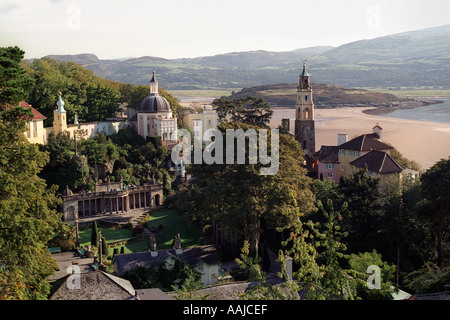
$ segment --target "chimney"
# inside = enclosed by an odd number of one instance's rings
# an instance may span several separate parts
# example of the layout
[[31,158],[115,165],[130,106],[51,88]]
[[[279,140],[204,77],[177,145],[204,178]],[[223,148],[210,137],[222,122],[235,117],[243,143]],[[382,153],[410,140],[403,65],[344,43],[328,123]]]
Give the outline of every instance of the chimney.
[[156,257],[158,254],[157,248],[156,245],[156,240],[154,234],[152,234],[149,238],[149,250],[150,252],[152,257]]
[[178,233],[174,240],[175,241],[175,245],[174,246],[175,252],[177,255],[182,254],[181,241],[180,234]]
[[290,119],[288,118],[282,118],[281,123],[281,127],[285,130],[289,132],[290,130]]
[[287,274],[289,278],[288,280],[292,280],[293,278],[293,258],[292,258],[288,256],[286,258],[286,266]]
[[372,128],[373,132],[374,133],[378,135],[380,142],[382,139],[382,130],[383,130],[381,126],[378,123]]
[[338,146],[339,146],[344,143],[348,141],[348,135],[346,134],[338,134]]

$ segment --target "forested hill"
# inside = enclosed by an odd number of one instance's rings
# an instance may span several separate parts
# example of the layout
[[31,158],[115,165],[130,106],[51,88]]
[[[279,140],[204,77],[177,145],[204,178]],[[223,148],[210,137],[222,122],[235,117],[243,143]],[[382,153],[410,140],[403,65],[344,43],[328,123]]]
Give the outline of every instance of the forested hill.
[[427,86],[448,87],[450,82],[450,27],[449,25],[353,42],[336,47],[325,46],[306,48],[283,52],[266,51],[262,50],[243,52],[235,52],[206,57],[173,59],[147,56],[129,59],[101,60],[93,54],[67,55],[54,55],[49,57],[60,60],[77,62],[102,77],[124,83],[147,84],[154,70],[158,73],[160,84],[167,89],[215,89],[219,88],[234,89],[277,83],[295,83],[301,71],[302,59],[308,59],[308,71],[314,81],[319,83],[340,85],[346,87],[408,87]]
[[[348,88],[344,88],[339,86],[313,83],[313,97],[314,103],[317,108],[324,108],[350,106],[365,106],[388,107],[393,107],[409,105],[421,105],[427,102],[408,98],[402,98],[392,95],[368,90]],[[245,88],[233,94],[226,99],[239,99],[251,96],[264,98],[272,107],[294,107],[296,102],[296,92],[298,84],[281,84],[258,86],[249,88]]]
[[[27,74],[33,79],[34,83],[26,92],[26,101],[46,117],[44,121],[45,126],[51,126],[53,121],[53,112],[60,92],[65,103],[64,107],[67,112],[67,123],[73,123],[76,114],[80,122],[103,121],[109,117],[114,117],[119,108],[120,104],[136,107],[143,98],[149,94],[149,85],[134,85],[110,80],[100,77],[90,70],[77,63],[61,61],[48,58],[43,58],[30,61],[22,60],[22,66]],[[178,100],[160,86],[158,93],[168,100],[174,112],[178,106]],[[85,61],[92,61],[92,55],[85,55]]]

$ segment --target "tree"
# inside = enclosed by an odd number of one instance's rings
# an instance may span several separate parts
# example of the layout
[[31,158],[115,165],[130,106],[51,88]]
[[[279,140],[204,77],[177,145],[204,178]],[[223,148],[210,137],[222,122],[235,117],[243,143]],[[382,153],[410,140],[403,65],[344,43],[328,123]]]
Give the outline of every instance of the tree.
[[422,193],[420,180],[408,177],[404,177],[400,183],[392,181],[392,186],[383,190],[382,213],[380,220],[380,244],[377,251],[383,254],[387,261],[394,262],[396,266],[396,284],[399,284],[403,274],[408,273],[417,268],[421,267],[424,261],[429,261],[436,255],[435,244],[435,235],[432,225],[433,221],[429,216],[422,213],[430,210],[426,207],[430,205],[424,199]]
[[53,111],[56,106],[56,102],[58,98],[58,92],[62,92],[66,110],[68,123],[73,123],[76,114],[81,122],[92,121],[101,121],[108,117],[112,117],[117,109],[119,100],[119,91],[122,84],[109,80],[103,79],[95,75],[91,70],[87,70],[79,64],[72,62],[66,62],[48,58],[42,58],[22,63],[29,76],[35,80],[35,84],[27,90],[29,103],[37,108],[43,114],[48,118],[44,122],[45,126],[51,126],[53,119]]
[[[285,135],[279,135],[279,171],[273,175],[260,175],[260,169],[264,166],[260,163],[252,164],[199,164],[191,165],[189,170],[196,179],[195,189],[181,194],[180,197],[187,196],[186,202],[192,205],[186,214],[202,225],[216,224],[228,237],[221,239],[234,243],[234,239],[241,239],[249,241],[251,254],[257,254],[260,237],[263,232],[280,226],[289,225],[303,213],[314,210],[314,198],[309,188],[310,180],[302,166],[302,151],[299,144],[292,137]],[[244,124],[230,123],[218,126],[224,136],[227,129],[259,129],[256,127]],[[269,133],[267,141],[272,140]]]
[[374,250],[371,252],[367,252],[356,254],[351,254],[349,260],[350,267],[361,274],[365,274],[369,266],[377,266],[380,270],[380,288],[368,288],[367,284],[362,283],[358,283],[357,288],[357,292],[358,296],[365,300],[392,300],[393,298],[392,294],[394,291],[392,281],[394,279],[395,267],[383,261],[381,255]]
[[198,292],[203,286],[201,279],[196,271],[192,269],[188,269],[186,278],[183,283],[179,287],[172,284],[172,288],[176,291],[176,296],[175,296],[177,300],[207,300],[209,294],[203,295],[199,294]]
[[373,250],[378,242],[379,220],[379,211],[380,207],[379,198],[379,188],[380,178],[369,176],[367,169],[360,169],[352,175],[344,179],[340,185],[345,198],[348,203],[348,209],[343,216],[343,230],[349,233],[347,239],[347,244],[351,252],[363,252]]
[[15,106],[22,100],[25,98],[24,90],[27,90],[33,82],[33,79],[28,76],[25,71],[20,65],[21,60],[24,56],[24,52],[18,46],[14,47],[0,48],[0,105],[2,109],[11,104]]
[[317,224],[318,228],[313,230],[315,234],[314,243],[317,253],[317,262],[321,267],[321,271],[323,271],[323,276],[318,279],[319,286],[313,291],[318,297],[328,299],[355,299],[357,295],[354,290],[360,277],[355,270],[349,269],[344,269],[343,266],[349,258],[346,252],[348,247],[342,241],[349,233],[341,231],[341,223],[343,215],[347,209],[347,203],[344,203],[340,211],[335,211],[334,206],[332,201],[328,199],[327,204],[328,210],[325,210],[323,205],[319,200],[317,203],[319,209],[326,218],[326,222],[322,224]]
[[113,89],[107,86],[100,84],[96,85],[88,85],[86,89],[86,101],[84,105],[88,112],[80,119],[86,122],[95,121],[104,121],[108,118],[114,117],[116,112],[119,111],[118,105],[119,97],[117,92]]
[[76,190],[87,183],[89,172],[89,167],[85,156],[81,155],[74,155],[74,141],[70,137],[69,133],[59,133],[57,136],[51,133],[48,139],[48,143],[40,147],[40,149],[49,153],[50,160],[39,175],[44,178],[49,185],[55,185],[59,186],[59,192],[67,186],[72,190]]
[[241,249],[240,259],[236,258],[235,261],[241,269],[246,270],[249,274],[249,279],[253,284],[253,286],[240,296],[242,298],[252,300],[278,300],[295,299],[295,290],[282,290],[288,286],[284,285],[274,286],[268,283],[265,272],[261,268],[261,258],[257,257],[254,258],[249,256],[249,245],[248,241],[244,241],[243,247]]
[[226,121],[242,123],[260,127],[267,127],[270,121],[270,119],[273,113],[269,104],[263,99],[250,96],[246,98],[230,100],[224,98],[220,98],[213,101],[212,104],[216,109],[220,121]]
[[99,242],[98,237],[98,229],[96,221],[94,221],[92,222],[91,233],[91,245],[95,247],[97,247]]
[[107,256],[108,254],[108,245],[105,237],[103,235],[102,237],[102,255],[103,255]]
[[44,180],[37,176],[48,161],[48,153],[39,151],[38,146],[28,143],[23,133],[26,129],[26,120],[31,117],[30,110],[15,106],[25,98],[24,85],[32,83],[19,65],[24,53],[17,47],[11,48],[0,48],[0,206],[0,291],[0,295],[4,299],[45,299],[50,291],[50,286],[46,279],[52,274],[57,266],[47,248],[47,244],[61,223],[61,215],[57,213],[56,209],[60,202],[56,196],[54,187],[48,188]]
[[436,218],[436,226],[438,242],[437,248],[438,254],[437,263],[440,267],[444,267],[444,234],[448,225],[448,215],[450,207],[450,159],[442,159],[436,163],[422,175],[420,179],[422,183],[422,189],[424,197],[433,204],[437,208],[433,214]]

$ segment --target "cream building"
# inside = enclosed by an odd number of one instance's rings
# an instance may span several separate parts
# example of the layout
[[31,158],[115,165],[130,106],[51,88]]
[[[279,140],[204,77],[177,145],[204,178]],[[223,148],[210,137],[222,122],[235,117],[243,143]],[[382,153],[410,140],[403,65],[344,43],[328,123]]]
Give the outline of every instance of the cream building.
[[27,122],[27,131],[23,133],[30,143],[46,144],[51,133],[57,134],[63,132],[68,132],[71,138],[74,138],[77,133],[78,137],[87,138],[94,138],[98,133],[103,133],[106,135],[111,135],[128,126],[128,124],[125,118],[119,120],[116,118],[102,122],[78,123],[75,115],[75,119],[74,124],[67,124],[67,113],[64,107],[65,104],[60,93],[57,103],[57,107],[54,111],[53,127],[45,127],[43,122],[46,118],[30,105],[23,101],[21,101],[19,105],[25,108],[31,108],[34,117]]
[[150,94],[140,102],[137,110],[136,117],[131,118],[132,125],[140,136],[144,137],[156,135],[161,137],[163,144],[170,142],[175,142],[178,140],[177,133],[177,118],[173,116],[169,102],[163,97],[158,94],[158,82],[155,76],[155,72],[153,72],[153,76],[150,82]]
[[218,117],[215,109],[211,107],[207,108],[205,105],[202,112],[198,112],[189,114],[185,116],[183,120],[185,125],[193,132],[194,139],[205,140],[210,140],[210,134],[205,136],[205,132],[210,129],[214,129],[217,128],[218,122]]

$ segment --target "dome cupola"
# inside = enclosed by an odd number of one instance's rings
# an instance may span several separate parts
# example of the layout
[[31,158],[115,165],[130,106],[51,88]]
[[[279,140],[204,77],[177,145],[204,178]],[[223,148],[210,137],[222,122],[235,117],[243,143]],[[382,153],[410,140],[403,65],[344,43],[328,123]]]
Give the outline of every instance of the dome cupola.
[[158,82],[155,75],[155,72],[153,72],[153,76],[150,82],[150,95],[146,96],[139,104],[137,112],[140,113],[157,113],[161,112],[166,113],[171,112],[171,108],[169,102],[163,97],[159,95],[158,90]]

